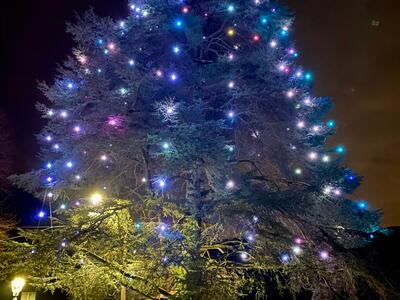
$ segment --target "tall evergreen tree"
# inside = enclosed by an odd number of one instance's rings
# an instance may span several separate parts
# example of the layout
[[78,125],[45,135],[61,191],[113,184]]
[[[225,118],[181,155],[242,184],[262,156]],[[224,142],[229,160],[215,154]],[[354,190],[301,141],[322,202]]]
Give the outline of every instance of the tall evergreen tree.
[[379,228],[380,212],[367,210],[366,203],[347,199],[359,184],[361,178],[343,164],[345,148],[341,145],[332,148],[325,146],[327,137],[335,132],[335,121],[325,119],[331,107],[330,99],[312,95],[312,74],[297,64],[298,53],[291,38],[293,16],[287,9],[271,1],[219,1],[147,0],[129,3],[129,16],[121,21],[98,17],[90,10],[67,27],[76,45],[51,85],[39,85],[52,107],[41,104],[37,107],[49,121],[38,137],[42,147],[43,168],[13,178],[18,185],[43,200],[43,210],[39,212],[40,230],[21,230],[19,234],[25,241],[8,243],[3,265],[13,272],[23,272],[29,275],[29,284],[48,290],[62,289],[76,299],[108,299],[118,294],[122,285],[135,293],[138,299],[230,299],[266,297],[270,285],[294,294],[311,289],[314,299],[329,299],[341,295],[354,296],[361,281],[383,291],[384,286],[364,272],[351,250],[369,243]]

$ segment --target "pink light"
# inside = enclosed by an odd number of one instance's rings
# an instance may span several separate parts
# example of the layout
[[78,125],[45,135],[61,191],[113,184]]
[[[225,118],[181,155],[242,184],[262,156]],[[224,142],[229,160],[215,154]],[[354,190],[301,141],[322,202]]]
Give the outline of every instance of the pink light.
[[182,11],[185,15],[186,14],[189,12],[189,7],[188,6],[184,6],[182,9]]
[[110,42],[107,46],[108,49],[112,51],[113,50],[115,50],[116,46],[114,43]]
[[107,124],[110,126],[115,127],[120,127],[122,126],[122,122],[123,120],[121,116],[115,115],[113,116],[109,116],[107,120]]
[[260,35],[258,34],[253,34],[252,39],[255,43],[256,42],[260,41]]
[[156,70],[156,76],[158,77],[162,77],[163,76],[163,72],[160,70]]
[[295,243],[299,245],[303,243],[301,242],[303,242],[301,238],[296,238],[295,241]]
[[74,129],[75,132],[78,133],[82,130],[81,129],[80,126],[75,126]]

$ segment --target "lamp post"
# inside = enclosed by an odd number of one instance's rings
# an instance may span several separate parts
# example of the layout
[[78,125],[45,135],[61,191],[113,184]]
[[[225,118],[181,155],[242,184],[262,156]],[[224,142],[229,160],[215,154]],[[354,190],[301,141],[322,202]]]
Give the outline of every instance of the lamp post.
[[17,300],[18,298],[19,293],[22,291],[23,287],[25,284],[25,279],[21,277],[15,277],[11,282],[11,287],[13,295],[13,300]]

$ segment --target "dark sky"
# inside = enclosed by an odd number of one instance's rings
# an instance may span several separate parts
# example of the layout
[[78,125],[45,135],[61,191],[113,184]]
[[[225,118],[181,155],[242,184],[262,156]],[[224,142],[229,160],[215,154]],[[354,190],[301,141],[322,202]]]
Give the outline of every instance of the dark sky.
[[[371,206],[384,209],[384,225],[400,225],[400,157],[399,153],[400,144],[400,0],[284,0],[296,13],[295,31],[294,35],[301,54],[300,60],[304,67],[313,71],[315,80],[314,95],[332,96],[335,106],[333,117],[338,120],[339,129],[332,141],[345,144],[348,150],[348,164],[365,177],[363,186],[357,191],[357,197],[369,200]],[[43,97],[36,89],[36,80],[52,81],[56,67],[71,51],[71,39],[65,32],[65,22],[74,20],[74,12],[82,12],[91,5],[99,15],[109,15],[117,19],[125,17],[127,10],[127,0],[21,0],[8,2],[9,7],[1,11],[1,28],[2,50],[0,70],[1,93],[0,108],[7,113],[10,128],[15,132],[17,171],[26,171],[37,166],[36,153],[38,149],[34,136],[43,125],[34,107],[35,101],[43,101]],[[378,21],[380,26],[373,26],[373,21]]]

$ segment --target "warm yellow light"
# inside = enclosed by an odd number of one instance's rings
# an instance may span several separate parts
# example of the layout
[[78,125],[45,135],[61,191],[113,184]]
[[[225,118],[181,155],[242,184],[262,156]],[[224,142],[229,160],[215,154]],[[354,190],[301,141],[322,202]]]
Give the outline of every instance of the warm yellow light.
[[227,31],[227,35],[231,37],[235,34],[235,30],[233,28],[229,28]]
[[101,194],[99,193],[95,193],[90,196],[90,201],[91,201],[93,205],[97,205],[101,202],[103,198]]
[[14,296],[18,296],[22,289],[25,284],[25,279],[21,277],[15,277],[11,282],[11,287],[13,295]]

